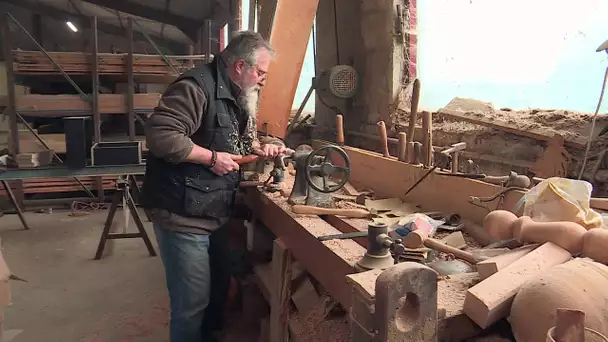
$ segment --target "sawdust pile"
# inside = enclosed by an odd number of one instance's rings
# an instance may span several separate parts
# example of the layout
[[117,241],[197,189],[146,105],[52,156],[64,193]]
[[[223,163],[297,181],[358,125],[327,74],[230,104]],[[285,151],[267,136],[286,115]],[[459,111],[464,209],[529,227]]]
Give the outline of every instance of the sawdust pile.
[[295,311],[290,318],[290,330],[295,336],[296,342],[345,342],[350,341],[350,330],[347,316],[343,315],[338,317],[331,317],[330,311],[334,306],[334,300],[324,293],[320,298],[319,304],[307,314],[303,315]]
[[[433,120],[433,142],[435,146],[446,146],[463,141],[467,143],[467,152],[479,157],[474,161],[479,164],[482,172],[494,175],[502,175],[511,170],[522,173],[531,167],[541,156],[546,146],[545,142],[481,125],[456,120],[436,113]],[[462,113],[471,118],[491,122],[507,123],[510,127],[523,132],[531,131],[550,136],[558,133],[567,141],[573,141],[585,145],[591,128],[593,114],[556,109],[539,109],[513,110],[509,108],[496,109],[491,103],[456,97],[444,109]],[[597,153],[608,146],[608,117],[599,115],[593,135],[592,154]],[[402,102],[394,119],[397,130],[402,130],[409,125],[409,103]],[[576,173],[584,154],[584,147],[574,148],[570,146],[566,148],[573,159],[568,172]],[[419,117],[416,125],[422,125]]]

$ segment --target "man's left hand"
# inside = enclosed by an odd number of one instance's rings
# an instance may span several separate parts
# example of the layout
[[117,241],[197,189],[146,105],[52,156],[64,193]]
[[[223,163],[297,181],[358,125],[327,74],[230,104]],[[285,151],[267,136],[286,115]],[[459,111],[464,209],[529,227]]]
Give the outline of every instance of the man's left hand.
[[261,146],[261,147],[254,150],[254,153],[262,157],[267,158],[274,158],[280,155],[285,152],[286,148],[283,146],[281,146],[273,144],[265,144]]

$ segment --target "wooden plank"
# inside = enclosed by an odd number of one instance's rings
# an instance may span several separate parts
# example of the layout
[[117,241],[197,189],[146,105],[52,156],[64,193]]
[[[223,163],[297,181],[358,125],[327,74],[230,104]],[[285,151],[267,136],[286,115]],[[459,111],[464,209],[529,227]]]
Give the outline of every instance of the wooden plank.
[[319,0],[312,0],[308,1],[278,1],[270,37],[270,41],[277,53],[275,59],[270,66],[266,86],[262,89],[258,116],[258,131],[264,131],[267,125],[268,133],[281,138],[285,136],[287,127],[307,48]]
[[476,267],[479,274],[481,280],[485,279],[496,273],[529,253],[539,245],[528,245],[510,251],[506,253],[477,263]]
[[[492,128],[519,135],[543,141],[548,141],[554,138],[554,134],[535,128],[528,128],[524,130],[501,119],[494,119],[490,120],[484,117],[474,117],[463,112],[443,108],[438,111],[438,114],[457,120]],[[566,146],[578,148],[583,148],[586,144],[585,138],[580,138],[578,139],[567,139],[565,142]]]
[[481,327],[486,328],[509,314],[512,301],[520,287],[528,280],[540,272],[565,262],[571,258],[570,253],[564,249],[552,243],[545,243],[520,259],[469,289],[465,298],[464,307],[465,314]]
[[[40,51],[13,51],[12,55],[14,60],[13,69],[16,73],[25,75],[50,74],[58,74],[58,71],[51,61]],[[76,75],[89,75],[92,71],[90,60],[90,53],[72,52],[48,52],[66,73]],[[160,76],[176,76],[172,69],[165,63],[161,56],[157,55],[149,55],[133,54],[133,70],[135,74],[154,74]],[[128,54],[99,53],[99,73],[103,75],[122,75],[127,73],[126,62],[128,58]],[[167,56],[172,64],[177,68],[179,72],[183,72],[189,69],[192,60],[205,60],[207,56],[201,55],[185,55],[183,56]]]
[[[90,105],[86,102],[78,95],[53,95],[25,94],[16,97],[16,105],[17,111],[22,111],[26,116],[28,111],[36,111],[36,113],[31,115],[48,117],[53,116],[74,116],[73,111],[91,111]],[[128,112],[125,107],[125,103],[127,100],[127,95],[123,94],[99,94],[99,112],[105,114],[123,114]],[[133,105],[135,109],[152,111],[157,104],[162,94],[158,93],[142,93],[133,95]],[[9,106],[9,98],[6,96],[0,96],[0,106]]]
[[[380,154],[352,147],[344,146],[343,148],[347,153],[351,162],[350,181],[357,188],[373,189],[376,196],[380,198],[390,198],[397,197],[406,202],[418,205],[425,211],[441,211],[446,213],[457,214],[476,223],[481,223],[488,211],[469,203],[469,196],[486,197],[494,195],[503,189],[499,186],[476,180],[459,177],[446,176],[432,173],[405,197],[405,192],[429,170],[389,158],[384,158]],[[524,193],[516,190],[507,193],[504,203],[504,209],[512,210]],[[329,143],[324,141],[315,140],[312,147],[318,147]],[[485,204],[492,208],[496,206],[497,200]]]
[[352,240],[344,240],[318,241],[317,237],[322,235],[339,234],[340,231],[315,215],[311,216],[295,215],[291,210],[284,198],[276,197],[271,198],[269,194],[263,193],[258,188],[251,188],[246,190],[246,203],[258,220],[259,219],[282,241],[292,254],[302,265],[321,285],[327,291],[346,308],[350,307],[351,299],[351,289],[344,276],[355,272],[354,265],[365,254],[365,249]]
[[272,263],[266,264],[259,264],[254,266],[254,271],[257,277],[256,277],[258,285],[262,294],[268,303],[272,302],[271,301],[272,281]]
[[290,307],[291,287],[291,256],[288,250],[280,239],[276,239],[273,246],[272,269],[272,273],[273,277],[272,284],[274,290],[271,293],[270,331],[270,342],[288,342],[288,324]]

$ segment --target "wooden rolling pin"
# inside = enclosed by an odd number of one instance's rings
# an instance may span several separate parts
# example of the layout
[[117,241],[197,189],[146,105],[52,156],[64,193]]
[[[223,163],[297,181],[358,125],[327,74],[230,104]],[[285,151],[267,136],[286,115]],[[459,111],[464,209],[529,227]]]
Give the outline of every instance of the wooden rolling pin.
[[608,251],[606,247],[608,244],[608,229],[602,228],[591,228],[583,237],[583,255],[603,264],[608,265]]
[[336,115],[336,132],[337,130],[336,142],[339,146],[343,146],[345,142],[344,132],[343,123],[343,117],[341,114],[337,114],[339,115]]
[[366,218],[370,216],[370,214],[368,211],[361,209],[345,209],[325,208],[303,205],[292,205],[292,211],[297,214],[316,215],[331,215],[347,217],[352,218]]
[[573,254],[579,254],[583,249],[583,238],[587,231],[583,226],[573,222],[534,222],[529,216],[522,216],[513,223],[511,230],[515,239],[522,243],[541,243],[552,242]]
[[388,147],[388,140],[385,122],[380,120],[377,124],[379,133],[382,152],[383,156],[389,158],[390,156],[389,150]]
[[524,243],[545,243],[549,242],[553,243],[575,255],[582,252],[583,256],[588,257],[600,263],[608,265],[608,250],[604,247],[608,245],[608,229],[602,228],[594,228],[587,230],[577,223],[565,221],[557,222],[534,222],[530,217],[524,216],[519,218],[514,214],[510,212],[502,210],[495,210],[486,215],[483,222],[484,231],[488,233],[493,240],[504,240],[514,238],[519,242]]

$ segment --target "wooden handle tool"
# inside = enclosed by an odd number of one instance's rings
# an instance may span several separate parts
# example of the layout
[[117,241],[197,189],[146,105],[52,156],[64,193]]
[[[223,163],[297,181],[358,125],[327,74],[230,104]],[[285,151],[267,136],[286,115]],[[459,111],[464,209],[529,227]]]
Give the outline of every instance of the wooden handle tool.
[[[419,103],[420,95],[421,84],[419,79],[415,79],[413,83],[412,95],[411,102],[411,107],[407,134],[408,150],[407,149],[408,160],[409,158],[413,159],[414,149],[413,151],[413,146],[408,143],[414,142],[415,132],[415,126],[417,119],[417,115]],[[412,155],[412,157],[408,156]]]
[[385,122],[380,120],[377,124],[379,133],[382,152],[383,156],[389,158],[390,158],[390,155],[388,147],[388,139]]
[[417,165],[421,164],[422,154],[422,143],[418,142],[414,142],[414,159],[413,164]]
[[472,253],[468,252],[452,247],[432,238],[426,238],[424,241],[424,246],[442,252],[451,254],[455,257],[463,260],[475,265],[479,261],[474,257]]
[[318,207],[303,205],[292,205],[292,211],[297,214],[320,215],[329,215],[342,216],[352,218],[366,218],[370,216],[370,214],[368,211],[360,209],[345,209],[323,208]]
[[341,114],[337,114],[339,115],[336,115],[336,128],[337,132],[336,143],[340,146],[344,145],[345,141],[344,132],[343,121],[343,117]]
[[[242,165],[258,161],[261,158],[257,155],[252,154],[244,156],[240,159],[235,161],[238,165]],[[283,154],[283,155],[287,156],[291,156],[296,152],[290,148],[286,148]]]
[[257,161],[259,158],[259,156],[257,155],[247,155],[238,160],[236,160],[236,162],[238,165],[242,165]]
[[426,111],[422,111],[422,153],[421,158],[424,166],[431,166],[432,162],[432,151],[433,147],[432,142],[433,142],[432,135],[432,114]]
[[398,160],[403,162],[407,162],[406,152],[407,146],[407,134],[404,132],[400,132],[399,135],[398,156]]

